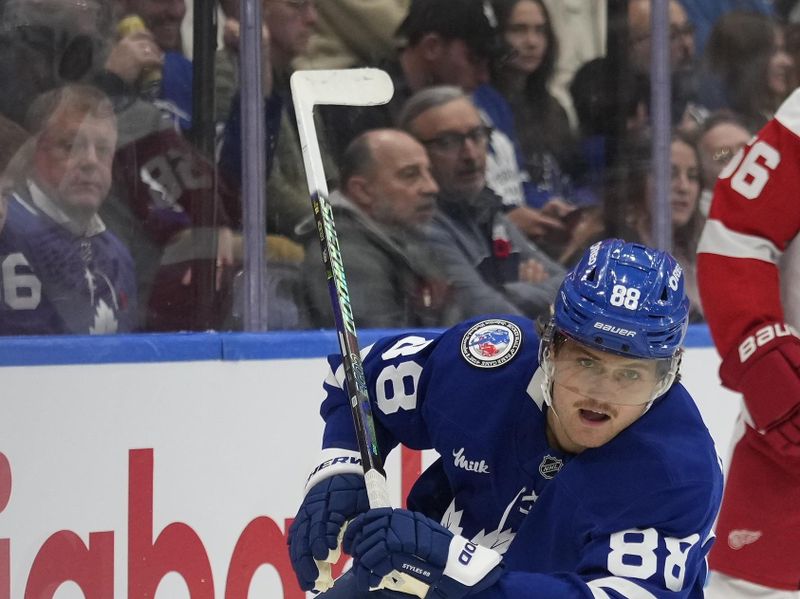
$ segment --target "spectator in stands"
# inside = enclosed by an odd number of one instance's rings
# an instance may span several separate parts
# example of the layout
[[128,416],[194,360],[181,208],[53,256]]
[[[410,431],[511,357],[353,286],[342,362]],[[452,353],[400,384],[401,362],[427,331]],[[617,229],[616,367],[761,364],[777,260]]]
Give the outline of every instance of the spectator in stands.
[[574,143],[566,111],[548,90],[558,53],[558,41],[554,35],[547,9],[542,0],[494,0],[493,4],[503,38],[512,50],[510,56],[492,64],[492,83],[505,96],[512,108],[525,167],[542,200],[539,205],[554,197],[563,197],[567,174],[563,170],[571,160]]
[[569,87],[578,120],[579,171],[575,178],[575,195],[579,204],[600,204],[606,176],[616,161],[617,149],[632,140],[639,139],[648,128],[649,114],[649,87],[643,79],[635,79],[636,85],[628,86],[622,76],[620,66],[615,64],[606,56],[590,61],[579,68]]
[[553,77],[547,88],[567,111],[573,130],[577,129],[577,119],[568,88],[577,71],[582,65],[607,53],[607,31],[608,11],[607,0],[596,0],[592,2],[565,2],[561,0],[543,0],[547,7],[555,37],[558,41],[559,49]]
[[[496,30],[496,19],[488,0],[412,0],[408,13],[397,31],[400,48],[395,58],[381,65],[394,79],[395,93],[390,103],[382,108],[353,109],[331,108],[325,110],[330,140],[337,140],[340,144],[366,129],[396,125],[399,111],[405,100],[416,91],[432,85],[455,85],[472,94],[485,120],[493,127],[487,158],[487,183],[503,200],[513,221],[528,235],[533,237],[564,228],[560,221],[544,211],[526,205],[526,188],[523,183],[527,176],[521,167],[511,107],[498,91],[488,85],[490,60],[507,52]],[[550,206],[551,210],[558,211],[559,206]]]
[[135,325],[137,295],[132,260],[128,250],[106,226],[97,214],[110,189],[117,130],[113,107],[109,99],[96,88],[80,85],[70,85],[44,93],[31,104],[25,126],[33,136],[22,151],[23,165],[14,182],[14,190],[8,197],[7,221],[0,235],[0,253],[3,257],[3,299],[0,303],[0,331],[4,334],[98,334],[131,331]]
[[[688,18],[685,10],[678,0],[669,0],[668,14],[669,22],[669,54],[672,94],[672,119],[676,124],[686,118],[691,118],[692,111],[696,109],[697,88],[696,71],[696,56],[694,42],[694,25]],[[628,4],[629,48],[628,57],[634,77],[643,78],[648,81],[650,77],[651,43],[651,26],[652,0],[630,0]]]
[[[573,211],[571,181],[565,167],[575,164],[575,143],[566,111],[548,90],[558,53],[558,43],[550,22],[548,10],[542,0],[494,0],[493,5],[501,34],[511,50],[510,56],[494,62],[492,66],[492,83],[508,101],[512,109],[522,160],[532,191],[526,198],[553,218],[565,219]],[[561,248],[569,242],[568,228],[559,226],[533,238],[552,256],[560,253]]]
[[739,10],[754,13],[760,13],[773,17],[781,13],[780,7],[790,3],[794,3],[794,0],[705,0],[701,2],[694,0],[680,0],[681,4],[695,28],[694,42],[697,55],[702,56],[705,52],[706,44],[711,31],[716,22],[726,13],[735,10]]
[[414,92],[431,85],[457,85],[469,93],[489,79],[488,63],[491,57],[501,52],[502,48],[493,23],[488,17],[481,0],[464,2],[460,0],[412,0],[396,33],[399,48],[392,57],[377,65],[389,73],[393,80],[395,92],[389,103],[381,107],[329,110],[330,118],[325,121],[328,128],[337,134],[329,136],[342,147],[360,133],[368,129],[390,126],[395,123],[404,103]]
[[185,0],[118,0],[121,4],[121,15],[137,14],[144,20],[145,24],[159,46],[163,51],[183,54],[183,47],[181,35],[181,26],[187,10]]
[[[630,57],[631,65],[637,73],[649,74],[652,48],[651,39],[652,0],[630,0],[628,4],[628,16],[630,43],[634,51]],[[694,27],[679,0],[669,0],[670,50],[670,68],[673,73],[692,66],[695,58],[694,37]]]
[[738,113],[751,131],[757,131],[771,118],[777,108],[797,85],[797,75],[793,58],[786,52],[783,26],[764,15],[735,11],[726,14],[716,23],[709,37],[705,55],[707,72],[704,78],[702,101],[710,109],[728,108]]
[[[687,294],[692,304],[690,318],[694,323],[703,319],[695,275],[695,256],[698,242],[705,220],[699,209],[699,201],[703,183],[699,156],[695,145],[685,134],[674,132],[670,146],[671,168],[670,202],[672,218],[673,246],[671,251],[685,271]],[[609,229],[614,235],[629,240],[651,245],[653,197],[652,165],[649,150],[649,140],[631,146],[622,158],[608,189],[606,199],[606,217]]]
[[454,290],[456,302],[465,316],[494,312],[523,314],[534,317],[547,312],[565,271],[529,240],[506,216],[500,198],[487,187],[485,174],[489,131],[474,103],[459,88],[452,86],[437,86],[420,90],[408,100],[400,116],[400,125],[417,138],[428,150],[433,174],[439,187],[438,210],[432,225],[431,240],[437,258]]
[[[424,147],[407,133],[394,129],[375,129],[363,133],[350,143],[341,160],[341,182],[339,190],[332,193],[330,198],[336,223],[338,239],[346,271],[354,320],[359,327],[392,328],[448,325],[458,320],[446,295],[446,286],[436,268],[436,261],[423,233],[434,215],[438,188],[431,174],[429,160]],[[312,327],[331,328],[333,321],[328,284],[320,255],[315,220],[311,217],[306,228],[309,234],[303,268],[303,276]]]
[[[267,233],[293,237],[296,225],[306,218],[311,210],[298,132],[293,109],[289,79],[293,70],[292,61],[304,52],[317,17],[315,0],[267,0],[264,5],[263,19],[267,27],[272,86],[265,100],[265,115],[268,181],[266,190],[267,200]],[[226,127],[219,165],[221,174],[238,191],[241,185],[241,108],[238,94],[231,104],[231,116]],[[324,132],[318,134],[326,175],[336,177],[336,165],[328,152]],[[234,225],[238,227],[241,221],[241,207],[228,209]]]
[[[183,129],[187,129],[191,126],[192,104],[192,63],[183,53],[181,34],[181,25],[186,14],[185,0],[119,0],[119,13],[122,18],[132,15],[138,15],[142,20],[146,28],[146,33],[156,45],[162,62],[160,81],[151,93],[162,102],[162,107],[171,111],[174,117]],[[138,40],[141,32],[128,34]],[[143,51],[149,51],[148,57],[154,50],[146,46]]]
[[[215,183],[213,162],[192,146],[176,122],[175,104],[158,98],[174,81],[172,72],[191,74],[191,63],[176,50],[180,49],[179,35],[174,31],[183,2],[141,2],[131,0],[120,7],[122,17],[139,16],[147,25],[143,30],[139,24],[129,31],[115,21],[110,28],[116,33],[109,38],[110,51],[102,69],[95,71],[91,80],[111,97],[116,109],[120,132],[114,168],[114,187],[101,213],[105,222],[126,244],[134,257],[139,295],[139,321],[141,329],[165,331],[219,328],[224,319],[230,290],[228,274],[232,265],[232,236],[223,207],[224,187]],[[148,71],[163,67],[163,88],[145,89]],[[191,105],[191,81],[184,78],[181,86],[187,90],[185,105]],[[213,272],[207,285],[200,271]]]
[[326,0],[317,4],[319,17],[306,52],[296,58],[294,65],[299,69],[335,69],[355,67],[366,64],[377,64],[393,56],[396,52],[394,35],[398,26],[408,11],[410,0]]
[[707,217],[712,197],[714,186],[720,173],[738,151],[744,147],[754,135],[734,113],[726,110],[722,110],[711,114],[704,123],[699,132],[697,139],[697,144],[704,185],[700,200],[700,210],[703,215]]
[[[240,0],[220,0],[219,4],[224,16],[222,47],[217,50],[215,57],[215,122],[219,125],[228,121],[233,100],[239,88],[240,63],[239,59],[240,37]],[[269,53],[270,42],[269,31],[262,14],[261,47],[262,91],[265,97],[269,97],[272,92],[272,70]]]

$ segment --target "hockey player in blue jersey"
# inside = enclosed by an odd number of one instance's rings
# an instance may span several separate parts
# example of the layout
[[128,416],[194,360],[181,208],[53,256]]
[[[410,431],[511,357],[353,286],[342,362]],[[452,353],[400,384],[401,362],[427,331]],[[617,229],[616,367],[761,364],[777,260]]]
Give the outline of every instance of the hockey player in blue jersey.
[[128,250],[112,232],[108,231],[97,213],[109,192],[117,134],[117,127],[112,104],[104,94],[95,88],[82,85],[68,85],[42,94],[29,106],[27,124],[32,136],[29,151],[20,156],[19,172],[14,172],[12,191],[3,197],[7,204],[7,219],[0,235],[0,285],[0,334],[92,334],[131,331],[135,326],[136,294],[133,262]]
[[332,370],[325,382],[323,455],[308,481],[306,494],[289,534],[290,556],[302,588],[326,590],[328,566],[340,544],[353,558],[353,566],[322,597],[372,599],[410,596],[396,591],[399,571],[402,587],[427,598],[619,598],[702,597],[707,555],[714,538],[712,527],[721,500],[722,475],[713,442],[690,395],[677,379],[689,309],[681,266],[667,253],[614,239],[593,244],[561,284],[552,317],[539,338],[533,322],[519,317],[483,317],[456,326],[441,334],[411,333],[381,340],[370,347],[363,364],[383,455],[399,444],[418,449],[433,448],[442,456],[423,473],[408,497],[409,510],[384,508],[369,510],[339,358],[330,358]]

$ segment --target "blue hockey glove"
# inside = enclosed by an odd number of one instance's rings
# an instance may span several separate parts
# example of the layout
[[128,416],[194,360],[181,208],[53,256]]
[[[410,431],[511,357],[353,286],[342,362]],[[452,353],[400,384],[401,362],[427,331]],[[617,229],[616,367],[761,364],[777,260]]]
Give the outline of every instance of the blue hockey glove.
[[340,534],[344,524],[369,508],[363,475],[350,473],[334,475],[323,479],[310,488],[303,501],[289,531],[288,540],[290,558],[301,588],[305,590],[325,591],[333,583],[330,574],[330,564],[338,561],[339,553]]
[[344,534],[343,549],[354,558],[353,568],[359,590],[389,588],[384,577],[392,578],[392,572],[399,572],[405,577],[410,577],[430,587],[425,597],[429,599],[458,599],[484,589],[495,583],[502,573],[501,557],[497,552],[476,545],[461,536],[455,535],[435,521],[418,512],[388,508],[371,510],[355,519]]

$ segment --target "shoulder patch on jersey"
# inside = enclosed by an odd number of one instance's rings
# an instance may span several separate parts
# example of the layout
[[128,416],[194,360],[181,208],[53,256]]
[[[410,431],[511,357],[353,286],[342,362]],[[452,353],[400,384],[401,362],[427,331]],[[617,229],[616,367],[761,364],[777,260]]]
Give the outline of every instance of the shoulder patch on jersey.
[[481,368],[492,368],[500,366],[510,361],[518,352],[522,339],[521,329],[515,324],[509,321],[501,319],[487,319],[477,323],[464,334],[461,344],[461,353],[465,360],[474,366]]

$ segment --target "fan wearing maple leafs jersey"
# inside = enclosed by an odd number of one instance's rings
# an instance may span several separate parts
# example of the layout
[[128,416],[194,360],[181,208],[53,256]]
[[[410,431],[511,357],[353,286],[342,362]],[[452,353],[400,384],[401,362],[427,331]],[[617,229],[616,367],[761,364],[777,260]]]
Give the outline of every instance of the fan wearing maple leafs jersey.
[[97,213],[111,186],[111,169],[117,137],[116,121],[111,103],[102,92],[89,86],[71,85],[44,93],[31,104],[26,124],[33,135],[29,158],[26,154],[12,190],[4,199],[7,203],[7,218],[0,236],[0,334],[98,334],[133,330],[136,310],[136,292],[132,259],[127,249],[104,225]]
[[399,444],[418,449],[434,448],[442,457],[422,475],[407,501],[411,510],[368,509],[340,358],[330,357],[331,371],[325,382],[323,455],[306,484],[306,497],[289,533],[290,555],[302,589],[328,589],[323,564],[329,550],[335,552],[341,524],[350,519],[342,546],[354,556],[354,568],[321,597],[360,599],[405,596],[391,591],[368,591],[392,568],[419,579],[430,588],[422,597],[455,599],[465,596],[483,599],[591,597],[701,597],[706,574],[705,557],[713,541],[712,527],[722,494],[722,475],[711,438],[690,395],[676,379],[688,316],[682,269],[670,255],[616,239],[593,244],[560,287],[552,319],[540,340],[532,321],[516,316],[483,317],[462,323],[440,334],[416,332],[384,339],[370,347],[363,363],[379,445],[384,455]]
[[737,427],[717,533],[721,539],[710,555],[710,566],[713,571],[708,597],[797,597],[800,586],[800,342],[800,198],[800,89],[787,99],[770,122],[740,151],[720,174],[698,250],[698,282],[708,324],[722,362],[719,373],[723,385],[743,396],[743,407]]

